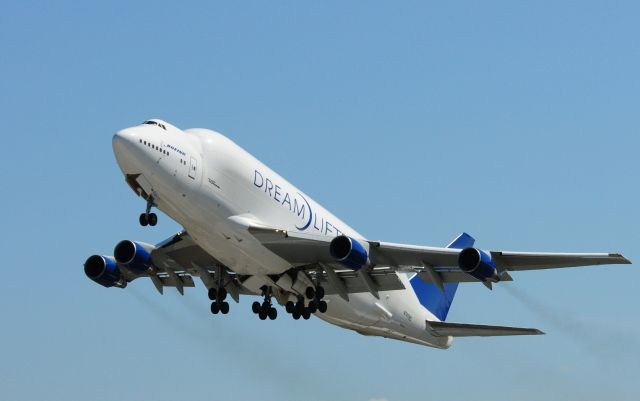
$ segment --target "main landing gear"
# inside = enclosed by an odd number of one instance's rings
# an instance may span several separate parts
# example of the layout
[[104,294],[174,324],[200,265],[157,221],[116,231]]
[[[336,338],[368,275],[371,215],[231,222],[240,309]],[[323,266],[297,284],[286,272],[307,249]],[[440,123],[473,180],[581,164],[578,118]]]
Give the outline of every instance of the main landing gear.
[[275,320],[277,317],[277,310],[273,307],[271,299],[271,287],[265,287],[267,288],[263,291],[264,295],[264,301],[261,303],[257,301],[253,302],[252,307],[253,314],[257,314],[260,320],[266,320],[268,316],[269,320]]
[[227,290],[223,287],[218,288],[209,288],[208,293],[209,299],[213,301],[211,304],[211,310],[212,314],[219,314],[217,313],[227,314],[230,308],[229,303],[225,301],[227,294]]
[[316,312],[325,313],[328,307],[326,301],[322,300],[325,294],[324,288],[320,286],[315,287],[307,287],[305,294],[306,298],[310,300],[307,306],[305,306],[305,302],[302,296],[298,297],[297,302],[289,301],[285,304],[285,308],[288,314],[289,312],[295,320],[302,318],[306,320],[310,318],[311,314]]
[[158,219],[156,213],[150,213],[151,209],[154,205],[153,200],[154,202],[153,196],[150,196],[148,200],[147,199],[146,211],[139,216],[139,222],[141,226],[155,226]]

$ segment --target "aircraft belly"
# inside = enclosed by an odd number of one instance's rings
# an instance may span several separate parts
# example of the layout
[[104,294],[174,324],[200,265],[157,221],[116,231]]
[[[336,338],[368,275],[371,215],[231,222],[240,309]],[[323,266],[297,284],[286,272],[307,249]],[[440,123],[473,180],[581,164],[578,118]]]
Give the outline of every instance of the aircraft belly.
[[211,213],[207,218],[196,221],[191,221],[184,226],[197,244],[219,261],[238,274],[249,275],[256,275],[279,274],[291,268],[290,264],[264,247],[245,229],[239,229],[227,223],[226,219],[221,221],[220,216]]
[[335,325],[352,330],[365,335],[386,337],[438,348],[448,348],[451,342],[450,338],[445,337],[437,338],[430,335],[427,331],[424,321],[427,317],[421,312],[423,308],[414,308],[413,304],[406,296],[406,291],[389,291],[380,293],[380,300],[367,293],[357,294],[350,294],[350,301],[348,302],[335,295],[325,297],[328,303],[328,311],[324,314],[318,313],[314,314],[319,318]]

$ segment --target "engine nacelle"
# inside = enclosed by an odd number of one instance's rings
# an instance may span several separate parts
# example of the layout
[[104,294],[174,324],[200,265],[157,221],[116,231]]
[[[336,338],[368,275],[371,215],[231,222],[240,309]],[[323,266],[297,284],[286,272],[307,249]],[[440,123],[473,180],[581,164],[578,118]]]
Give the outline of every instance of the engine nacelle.
[[495,282],[499,281],[499,278],[496,267],[490,255],[483,251],[476,248],[470,247],[471,248],[466,248],[461,251],[458,258],[458,265],[460,269],[481,281],[490,281]]
[[358,241],[350,237],[341,234],[333,239],[330,244],[330,252],[331,256],[344,265],[353,270],[358,270],[367,264],[368,264],[369,260],[367,251],[363,245]]
[[116,262],[113,257],[107,256],[93,255],[88,258],[84,264],[84,271],[88,278],[105,287],[112,287],[114,286],[124,288],[127,284],[120,271]]
[[121,264],[124,265],[134,273],[144,273],[152,266],[151,257],[151,253],[155,247],[149,244],[135,242],[128,240],[123,240],[117,244],[114,250],[114,256],[116,261]]

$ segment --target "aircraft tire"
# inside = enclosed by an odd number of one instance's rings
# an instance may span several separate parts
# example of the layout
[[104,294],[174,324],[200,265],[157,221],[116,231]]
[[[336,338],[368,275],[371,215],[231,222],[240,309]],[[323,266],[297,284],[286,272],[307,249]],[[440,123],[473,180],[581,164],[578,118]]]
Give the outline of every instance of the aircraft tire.
[[261,305],[258,301],[254,301],[252,305],[252,310],[254,314],[258,314],[260,312],[261,306]]
[[285,305],[285,309],[287,313],[293,313],[293,312],[295,308],[295,304],[291,301],[287,301]]
[[147,226],[149,222],[148,223],[147,215],[144,213],[142,213],[139,218],[139,222],[142,227]]
[[312,301],[309,302],[308,308],[310,312],[311,313],[315,313],[317,309],[318,304],[317,303],[317,302],[312,300]]
[[220,304],[220,312],[223,314],[228,314],[230,309],[229,303],[224,301]]
[[307,287],[305,291],[305,295],[307,298],[308,299],[314,299],[316,293],[313,287]]
[[154,213],[150,213],[148,217],[148,224],[151,226],[156,226],[158,219],[156,214]]

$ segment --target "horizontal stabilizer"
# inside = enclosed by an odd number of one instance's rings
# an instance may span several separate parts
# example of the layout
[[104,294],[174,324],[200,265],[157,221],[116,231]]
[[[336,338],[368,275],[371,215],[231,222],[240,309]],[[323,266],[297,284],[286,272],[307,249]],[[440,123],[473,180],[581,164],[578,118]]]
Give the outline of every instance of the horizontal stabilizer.
[[426,321],[427,329],[430,333],[436,336],[470,337],[477,336],[483,337],[498,336],[527,335],[540,335],[546,333],[534,328],[523,328],[499,326],[481,325],[454,323],[444,322]]

